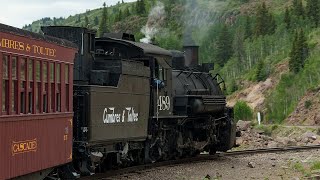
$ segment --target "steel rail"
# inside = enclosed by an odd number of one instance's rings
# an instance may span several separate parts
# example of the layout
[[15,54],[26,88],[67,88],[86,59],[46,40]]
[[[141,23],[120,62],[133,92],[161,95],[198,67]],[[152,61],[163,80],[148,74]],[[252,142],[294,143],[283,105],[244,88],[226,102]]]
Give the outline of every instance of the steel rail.
[[121,175],[128,174],[138,173],[138,174],[142,173],[141,171],[159,167],[170,166],[181,164],[210,161],[211,160],[215,160],[221,157],[233,156],[242,155],[249,155],[265,153],[272,153],[294,151],[298,151],[316,149],[320,149],[320,145],[309,145],[307,146],[293,146],[287,147],[271,148],[267,148],[247,150],[241,150],[225,152],[220,152],[214,155],[204,154],[200,154],[199,156],[193,157],[174,160],[164,161],[153,163],[140,165],[113,170],[108,171],[104,173],[98,173],[92,176],[88,176],[80,178],[81,179],[85,180],[86,179],[109,179],[113,177]]

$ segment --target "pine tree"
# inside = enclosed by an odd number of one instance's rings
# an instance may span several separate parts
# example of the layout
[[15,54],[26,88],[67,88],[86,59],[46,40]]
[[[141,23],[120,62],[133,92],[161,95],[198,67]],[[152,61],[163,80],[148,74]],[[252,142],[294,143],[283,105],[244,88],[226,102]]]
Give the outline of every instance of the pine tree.
[[98,36],[101,37],[102,37],[104,33],[108,32],[107,21],[107,12],[106,3],[103,3],[103,10],[102,15],[100,19],[100,23],[98,31]]
[[299,16],[304,17],[304,9],[303,5],[302,0],[294,0],[293,3],[293,11],[296,16]]
[[298,43],[299,33],[296,31],[295,30],[294,37],[294,38],[291,51],[290,54],[289,67],[290,71],[295,73],[299,72],[299,50]]
[[257,68],[255,73],[255,77],[258,82],[263,81],[264,81],[266,76],[265,77],[264,68],[264,63],[261,59],[258,63]]
[[89,20],[87,15],[85,15],[85,18],[84,27],[89,28]]
[[94,24],[95,26],[99,24],[99,19],[96,15],[94,19]]
[[119,11],[115,18],[116,23],[117,22],[121,21],[123,17],[122,16],[122,11],[120,8]]
[[294,35],[294,39],[292,49],[290,54],[289,67],[291,72],[298,73],[304,66],[305,62],[308,57],[309,53],[309,50],[306,37],[303,30],[299,30],[301,31],[296,31]]
[[271,15],[273,14],[269,14],[268,19],[267,34],[274,34],[276,30],[276,22],[273,16]]
[[140,0],[140,10],[141,14],[145,14],[146,12],[146,8],[145,5],[146,7],[145,2],[144,0]]
[[262,3],[262,5],[258,7],[257,12],[255,30],[255,35],[258,36],[263,36],[269,34],[273,34],[275,31],[276,27],[276,23],[273,16],[272,15],[268,10],[265,3]]
[[123,18],[124,16],[125,18],[130,16],[131,15],[130,12],[129,7],[127,7],[124,12]]
[[307,39],[303,30],[304,29],[301,29],[299,35],[298,43],[300,47],[300,54],[301,52],[300,58],[301,56],[300,63],[300,67],[303,68],[306,60],[308,58],[309,52],[309,48],[307,43]]
[[227,26],[225,25],[224,25],[219,35],[216,45],[216,58],[217,64],[218,64],[222,67],[231,57],[233,52],[232,49],[232,39]]
[[286,23],[286,29],[290,29],[291,27],[291,20],[290,13],[288,8],[286,8],[285,12],[284,21],[285,25]]
[[246,17],[245,28],[245,39],[246,39],[252,36],[252,31],[251,20],[249,16]]
[[316,28],[317,27],[319,26],[320,13],[319,0],[307,0],[306,10],[306,14],[309,20],[310,19],[312,21]]

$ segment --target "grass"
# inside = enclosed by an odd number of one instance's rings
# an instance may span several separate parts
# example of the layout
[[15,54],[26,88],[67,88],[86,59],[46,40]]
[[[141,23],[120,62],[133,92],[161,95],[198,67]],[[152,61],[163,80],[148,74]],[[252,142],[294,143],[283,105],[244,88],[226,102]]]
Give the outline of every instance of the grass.
[[313,163],[310,169],[313,170],[320,170],[320,161],[317,161],[313,162]]
[[275,125],[257,125],[256,128],[261,130],[264,131],[264,134],[270,136],[274,133],[273,132],[279,128],[279,125],[273,124]]

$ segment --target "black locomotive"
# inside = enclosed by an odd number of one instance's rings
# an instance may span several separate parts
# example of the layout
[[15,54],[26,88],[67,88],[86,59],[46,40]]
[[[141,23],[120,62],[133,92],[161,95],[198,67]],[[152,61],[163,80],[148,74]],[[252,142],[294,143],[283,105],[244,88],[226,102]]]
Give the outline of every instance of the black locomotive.
[[[221,88],[224,83],[219,75],[213,76],[208,72],[212,64],[198,65],[198,47],[192,44],[185,46],[184,53],[177,51],[169,51],[153,45],[135,42],[134,36],[127,34],[106,34],[101,38],[95,38],[95,31],[77,27],[51,26],[53,27],[43,27],[42,31],[47,35],[69,40],[77,44],[79,48],[74,67],[74,81],[73,158],[73,166],[77,172],[86,175],[107,170],[111,168],[196,155],[206,150],[212,154],[218,151],[226,151],[233,147],[235,142],[235,127],[232,109],[226,107],[226,98]],[[67,173],[66,169],[72,171],[69,165],[62,173]]]

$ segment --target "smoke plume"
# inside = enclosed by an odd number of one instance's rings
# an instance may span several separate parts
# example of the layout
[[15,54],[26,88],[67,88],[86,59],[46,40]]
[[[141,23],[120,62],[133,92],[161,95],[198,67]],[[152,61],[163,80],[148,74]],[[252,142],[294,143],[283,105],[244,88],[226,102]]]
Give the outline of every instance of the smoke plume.
[[152,40],[159,31],[160,27],[161,29],[161,24],[162,24],[164,20],[166,15],[165,10],[164,4],[160,2],[157,2],[156,6],[152,8],[152,9],[149,14],[147,23],[141,30],[141,31],[145,36],[144,38],[140,40],[140,42],[147,43],[151,43]]

